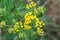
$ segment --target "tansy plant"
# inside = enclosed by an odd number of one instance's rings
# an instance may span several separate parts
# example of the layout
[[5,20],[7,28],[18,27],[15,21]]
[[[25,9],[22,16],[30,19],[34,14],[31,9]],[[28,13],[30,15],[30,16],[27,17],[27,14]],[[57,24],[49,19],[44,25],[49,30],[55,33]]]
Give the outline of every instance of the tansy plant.
[[[30,40],[35,40],[36,38],[36,36],[43,36],[44,34],[44,33],[43,29],[42,29],[45,24],[42,20],[41,21],[39,17],[37,17],[41,12],[43,14],[45,12],[45,8],[43,6],[37,7],[39,8],[35,7],[38,5],[34,2],[32,1],[31,0],[29,4],[26,4],[26,12],[23,19],[25,19],[20,21],[19,21],[14,24],[13,27],[8,29],[9,34],[10,33],[14,33],[18,35],[18,38],[27,40],[32,39]],[[25,39],[26,38],[28,39]]]

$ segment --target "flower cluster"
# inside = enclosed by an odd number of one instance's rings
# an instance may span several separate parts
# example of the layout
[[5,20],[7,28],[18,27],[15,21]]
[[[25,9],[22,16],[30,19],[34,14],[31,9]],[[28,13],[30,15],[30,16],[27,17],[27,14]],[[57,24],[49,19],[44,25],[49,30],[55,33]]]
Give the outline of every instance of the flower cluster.
[[20,21],[21,22],[16,22],[13,27],[14,28],[9,28],[8,32],[11,33],[13,33],[11,32],[15,33],[19,32],[19,29],[23,28],[22,22]]
[[36,6],[36,3],[32,1],[33,2],[31,2],[25,6],[27,7],[25,8],[29,9]]
[[14,25],[13,29],[14,27],[15,32],[16,32],[20,31],[18,30],[19,26],[19,23],[18,22]]
[[42,29],[38,27],[37,30],[37,34],[40,34],[38,35],[43,36],[44,34],[44,33],[43,29]]
[[36,14],[38,12],[36,8],[34,8],[34,14]]
[[[37,28],[37,30],[38,32],[36,33],[40,33],[40,31],[42,32],[44,31],[39,30],[46,24],[43,23],[43,21],[39,21],[39,18],[36,18],[38,17],[31,12],[27,12],[29,13],[26,13],[25,17],[23,18],[25,18],[24,25],[24,29],[26,30],[31,29],[31,25],[29,27],[29,24],[32,24],[33,26],[32,22],[34,21],[31,20],[35,20],[35,27],[38,28],[40,29],[38,30]],[[40,34],[40,35],[41,35],[42,34]]]
[[[31,18],[32,12],[30,12],[26,13],[26,15],[24,17],[25,21],[24,22],[24,29],[28,30],[28,29],[32,28],[28,25],[31,23]],[[32,16],[32,18],[33,18],[33,17]]]
[[37,8],[39,9],[37,10],[41,13],[44,13],[45,11],[43,10],[47,9],[43,7],[45,6],[41,6]]
[[[43,23],[43,21],[41,21],[41,20],[39,21],[39,18],[36,15],[31,12],[28,12],[25,14],[25,16],[24,16],[24,22],[23,22],[23,25],[21,21],[16,23],[16,22],[14,26],[13,29],[11,28],[13,30],[14,29],[14,32],[19,32],[20,31],[19,29],[21,28],[23,28],[24,30],[30,30],[31,29],[32,30],[31,28],[34,27],[37,29],[37,34],[39,34],[40,36],[43,35],[44,32],[42,31],[42,27],[46,24]],[[32,24],[33,20],[35,23]],[[33,25],[32,27],[31,25]],[[33,28],[34,29],[34,28]],[[10,30],[10,29],[9,30]],[[11,32],[11,31],[10,31]]]
[[[43,21],[41,21],[39,17],[38,18],[36,14],[40,12],[40,13],[44,13],[44,7],[42,7],[42,6],[38,8],[38,9],[37,11],[36,4],[35,2],[31,2],[25,6],[27,7],[25,8],[29,9],[33,7],[33,12],[31,11],[27,12],[24,16],[24,20],[19,22],[16,22],[13,27],[9,29],[10,34],[11,33],[14,32],[15,33],[19,33],[19,37],[24,37],[23,36],[23,30],[24,32],[27,31],[32,31],[30,30],[34,29],[36,30],[33,30],[33,34],[37,34],[36,33],[41,36],[45,35],[44,34],[44,32],[42,28],[45,24]],[[38,12],[38,10],[39,10],[39,11]],[[22,36],[20,36],[20,35],[21,35]]]

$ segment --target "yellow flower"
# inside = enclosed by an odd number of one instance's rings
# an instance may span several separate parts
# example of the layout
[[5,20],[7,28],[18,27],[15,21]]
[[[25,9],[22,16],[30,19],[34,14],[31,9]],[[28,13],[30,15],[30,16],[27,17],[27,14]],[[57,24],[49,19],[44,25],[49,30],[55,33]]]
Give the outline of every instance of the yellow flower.
[[38,24],[36,24],[36,27],[40,25]]
[[31,26],[26,25],[25,24],[24,29],[27,30],[31,29]]
[[19,22],[21,26],[22,24],[21,20],[20,22]]
[[28,22],[31,23],[31,20]]
[[35,24],[39,24],[39,20],[35,22],[37,23]]
[[34,16],[32,14],[31,17],[32,21],[34,18]]
[[33,1],[29,4],[33,5],[34,3],[34,1]]
[[35,7],[34,9],[34,13],[37,13],[37,9]]
[[23,28],[23,25],[20,27]]
[[27,10],[28,9],[29,9],[36,6],[36,3],[32,2],[26,5]]
[[14,25],[14,28],[15,30],[20,27],[18,25]]
[[34,15],[34,19],[38,18],[36,17],[38,16]]
[[26,8],[29,9],[29,5],[27,3]]
[[32,8],[32,5],[29,5],[30,8]]
[[33,5],[35,8],[37,4],[35,3]]
[[21,21],[18,23],[20,24],[20,28],[23,28],[23,25]]
[[14,31],[18,32],[20,30],[17,29]]
[[45,25],[45,23],[42,24]]
[[37,30],[37,34],[41,36],[45,35],[44,34],[44,31],[38,27]]
[[43,27],[43,25],[40,25],[40,27]]
[[15,25],[19,25],[18,21],[17,23],[16,21]]
[[44,8],[45,7],[41,6],[37,9],[42,13],[44,13]]
[[29,22],[27,21],[25,21],[24,24],[29,24]]
[[32,12],[29,12],[29,15],[32,15]]
[[35,18],[37,22],[38,20],[39,22],[39,18]]
[[25,21],[29,21],[30,19],[31,18],[26,18]]
[[40,21],[39,25],[40,23],[40,27],[42,27],[46,24],[42,22],[44,21]]
[[40,22],[39,24],[41,25],[43,23]]

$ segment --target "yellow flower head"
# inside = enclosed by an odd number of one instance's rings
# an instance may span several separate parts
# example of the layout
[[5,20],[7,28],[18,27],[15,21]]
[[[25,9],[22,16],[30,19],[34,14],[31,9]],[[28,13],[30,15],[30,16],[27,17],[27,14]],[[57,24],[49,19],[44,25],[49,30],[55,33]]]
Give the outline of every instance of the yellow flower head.
[[38,16],[34,15],[34,19],[38,18],[36,17]]
[[40,23],[40,27],[42,27],[46,24],[42,22],[44,21],[40,21],[39,25]]
[[31,20],[34,20],[34,16],[32,14],[31,16]]
[[29,7],[32,8],[32,5],[30,3]]
[[33,1],[29,4],[33,5],[34,3],[34,1]]
[[36,3],[32,2],[26,5],[27,10],[28,9],[33,8],[31,7],[36,7]]
[[28,12],[29,15],[32,15],[32,12]]
[[31,29],[31,26],[26,25],[25,24],[24,29],[27,30]]
[[16,29],[15,32],[18,32],[20,30]]
[[19,25],[19,22],[16,22],[15,25]]
[[33,5],[35,8],[36,4],[36,3],[34,3]]
[[44,34],[44,31],[38,27],[37,30],[37,34],[41,36],[45,35]]
[[20,20],[19,24],[22,25],[22,22]]
[[38,9],[34,8],[34,14],[37,13],[37,10]]
[[27,3],[26,8],[29,9],[29,5]]
[[36,21],[39,21],[39,18],[35,18]]
[[14,25],[14,28],[15,30],[19,28],[19,26],[18,25]]
[[44,13],[44,8],[45,7],[41,6],[38,8],[39,12]]

